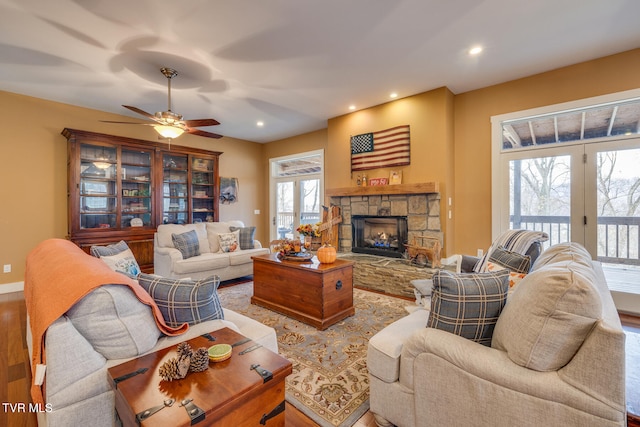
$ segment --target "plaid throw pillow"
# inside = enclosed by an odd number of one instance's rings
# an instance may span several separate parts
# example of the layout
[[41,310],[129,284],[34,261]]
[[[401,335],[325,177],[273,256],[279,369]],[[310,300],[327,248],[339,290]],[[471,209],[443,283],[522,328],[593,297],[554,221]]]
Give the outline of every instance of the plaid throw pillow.
[[474,267],[474,272],[480,273],[487,271],[487,265],[490,257],[495,249],[499,247],[502,247],[507,250],[521,254],[526,254],[531,245],[536,242],[544,242],[548,240],[548,234],[541,231],[519,230],[509,230],[505,232],[495,240],[487,251]]
[[510,291],[512,291],[515,287],[529,272],[531,264],[531,258],[527,255],[522,255],[514,252],[508,251],[502,247],[498,247],[492,252],[487,265],[487,271],[499,271],[505,269],[510,272],[509,279],[509,283]]
[[446,271],[438,271],[433,276],[433,287],[431,299],[431,309],[428,320],[427,326],[453,333],[490,347],[494,328],[500,314],[506,302],[509,288],[509,271],[505,269],[497,272],[481,273],[464,273],[456,274]]
[[199,244],[197,234],[195,230],[192,230],[187,232],[179,234],[172,233],[172,240],[174,247],[180,251],[182,255],[183,259],[187,259],[196,256],[200,255]]
[[231,232],[239,231],[239,239],[240,249],[245,250],[250,249],[254,249],[254,237],[256,228],[255,226],[247,227],[239,227],[231,226],[229,228]]
[[489,262],[499,265],[513,272],[525,274],[529,272],[531,263],[529,255],[523,255],[510,251],[509,251],[502,247],[499,247],[494,250],[489,258]]
[[159,308],[167,325],[174,327],[178,327],[185,323],[192,325],[215,319],[225,319],[217,291],[220,280],[218,276],[212,276],[202,280],[196,281],[185,279],[169,279],[154,275],[150,275],[142,273],[138,277],[139,284],[151,295]]
[[129,249],[128,245],[125,241],[121,240],[121,241],[115,244],[105,246],[101,246],[95,245],[90,247],[90,253],[95,257],[99,258],[102,256],[111,256],[116,255]]

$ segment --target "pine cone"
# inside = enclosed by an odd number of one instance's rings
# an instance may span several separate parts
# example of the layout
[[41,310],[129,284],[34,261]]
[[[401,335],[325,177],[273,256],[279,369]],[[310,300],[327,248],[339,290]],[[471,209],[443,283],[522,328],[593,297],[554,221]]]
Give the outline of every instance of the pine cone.
[[160,366],[159,371],[160,376],[166,381],[171,381],[176,379],[180,379],[184,378],[187,374],[189,369],[190,362],[190,358],[186,357],[174,357],[169,359],[164,363]]
[[190,358],[193,352],[192,348],[191,347],[188,343],[184,342],[183,342],[179,344],[178,343],[177,350],[178,357],[188,357]]
[[209,364],[208,350],[204,347],[201,347],[191,354],[191,358],[189,370],[192,372],[200,372],[204,371],[208,368]]

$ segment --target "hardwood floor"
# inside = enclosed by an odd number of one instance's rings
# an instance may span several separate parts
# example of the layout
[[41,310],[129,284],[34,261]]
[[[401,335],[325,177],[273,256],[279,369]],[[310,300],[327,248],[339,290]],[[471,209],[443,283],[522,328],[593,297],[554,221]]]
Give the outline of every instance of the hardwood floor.
[[[0,404],[0,426],[13,427],[37,427],[36,414],[26,411],[31,400],[29,391],[31,378],[26,340],[26,310],[22,291],[0,295]],[[636,415],[628,414],[628,427],[640,427],[640,318],[624,315],[620,315],[627,335],[627,398],[629,411],[635,411]],[[309,427],[317,425],[294,407],[287,403],[286,422],[287,427]],[[375,427],[375,422],[371,413],[367,412],[353,427]]]

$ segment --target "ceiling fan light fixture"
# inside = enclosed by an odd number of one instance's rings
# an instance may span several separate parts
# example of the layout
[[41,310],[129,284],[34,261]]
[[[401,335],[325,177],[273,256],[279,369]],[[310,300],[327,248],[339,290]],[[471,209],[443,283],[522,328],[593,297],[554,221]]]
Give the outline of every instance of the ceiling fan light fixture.
[[184,132],[184,130],[180,128],[175,126],[159,125],[153,125],[154,128],[158,134],[165,138],[169,138],[173,139],[181,136]]
[[100,169],[104,170],[109,168],[111,165],[111,163],[99,161],[95,161],[97,162],[93,162],[93,165],[99,169]]

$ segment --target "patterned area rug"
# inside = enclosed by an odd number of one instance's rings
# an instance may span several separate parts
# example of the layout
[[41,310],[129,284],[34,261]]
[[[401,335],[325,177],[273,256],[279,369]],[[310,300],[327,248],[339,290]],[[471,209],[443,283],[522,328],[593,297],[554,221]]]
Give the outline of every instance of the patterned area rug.
[[367,345],[369,338],[389,324],[407,314],[405,307],[411,305],[410,301],[356,289],[354,291],[354,302],[356,314],[322,331],[264,308],[250,304],[254,283],[246,283],[219,289],[222,306],[248,316],[274,328],[277,334],[280,353],[293,363],[293,373],[286,378],[286,400],[323,427],[337,426],[344,427],[353,425],[369,408],[369,383],[366,362]]

